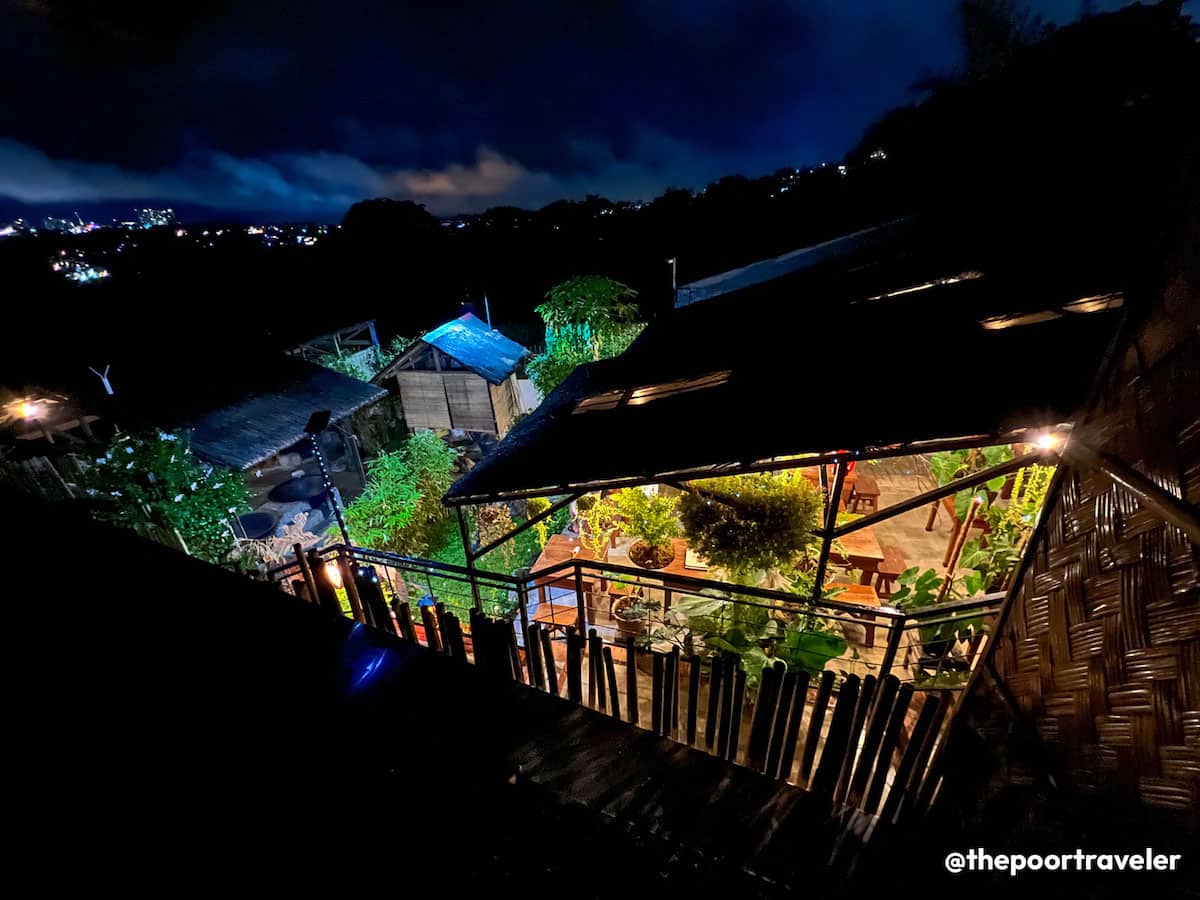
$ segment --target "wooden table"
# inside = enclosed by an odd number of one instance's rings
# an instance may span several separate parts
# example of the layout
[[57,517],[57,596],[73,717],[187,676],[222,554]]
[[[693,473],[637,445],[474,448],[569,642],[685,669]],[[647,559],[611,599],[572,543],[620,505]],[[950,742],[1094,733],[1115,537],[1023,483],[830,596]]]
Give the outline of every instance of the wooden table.
[[872,527],[868,526],[847,534],[835,542],[845,548],[846,555],[837,552],[836,548],[831,549],[830,561],[840,565],[847,565],[861,570],[860,585],[870,585],[874,579],[879,565],[884,559],[884,553]]
[[[597,560],[595,555],[576,538],[561,534],[556,534],[551,536],[531,569],[535,572],[574,559],[589,561]],[[539,622],[540,607],[547,602],[547,589],[557,587],[576,591],[575,573],[571,570],[564,570],[537,579],[532,585],[538,590],[539,610],[532,619]],[[601,574],[584,570],[581,573],[581,582],[584,592],[589,595],[595,591],[604,592],[607,588],[607,581]],[[586,627],[587,622],[582,623]]]
[[[845,584],[835,583],[831,585],[845,589],[835,597],[832,601],[864,606],[870,608],[879,608],[881,604],[877,592],[870,584]],[[870,648],[874,646],[876,618],[873,613],[864,611],[860,614],[853,614],[857,618],[864,619],[864,646]]]
[[[660,569],[646,570],[650,575],[658,575],[667,580],[670,576],[679,576],[706,579],[710,578],[709,569],[690,569],[686,567],[686,556],[688,548],[687,540],[680,538],[674,538],[671,542],[675,552],[675,557],[669,565]],[[664,596],[663,611],[669,610],[672,597],[672,589],[669,584],[663,583]]]
[[531,619],[532,622],[541,624],[545,628],[550,631],[558,630],[563,632],[569,626],[576,626],[578,619],[578,606],[556,604],[549,602],[545,603],[539,603],[538,607]]

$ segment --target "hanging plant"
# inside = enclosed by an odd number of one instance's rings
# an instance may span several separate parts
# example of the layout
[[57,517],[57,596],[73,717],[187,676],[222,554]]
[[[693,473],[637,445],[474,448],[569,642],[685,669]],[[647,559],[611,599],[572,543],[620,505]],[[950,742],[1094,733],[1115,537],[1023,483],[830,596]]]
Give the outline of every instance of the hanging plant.
[[744,580],[753,573],[792,567],[817,540],[813,532],[818,526],[822,503],[820,495],[803,476],[784,473],[730,476],[698,482],[694,490],[683,495],[678,504],[683,530],[693,548],[712,564],[726,569],[733,577]]
[[[547,498],[541,497],[535,497],[528,500],[526,504],[526,514],[529,519],[535,518],[550,508],[551,504]],[[536,535],[540,549],[544,550],[548,541],[548,526],[546,520],[541,520],[532,526]]]

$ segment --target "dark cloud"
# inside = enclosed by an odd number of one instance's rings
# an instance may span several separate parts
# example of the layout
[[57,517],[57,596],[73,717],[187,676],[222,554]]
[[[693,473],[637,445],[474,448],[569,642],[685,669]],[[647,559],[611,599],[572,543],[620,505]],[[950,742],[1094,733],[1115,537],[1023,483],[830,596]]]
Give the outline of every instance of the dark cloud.
[[[0,198],[25,203],[80,203],[138,198],[197,204],[219,210],[268,210],[281,216],[333,217],[363,195],[415,198],[441,213],[501,204],[533,205],[591,192],[626,198],[647,197],[668,186],[696,186],[721,175],[840,157],[872,118],[908,97],[908,88],[923,73],[952,70],[959,58],[953,0],[907,4],[845,0],[788,3],[759,0],[635,0],[585,3],[365,2],[154,3],[82,4],[24,0],[6,11],[6,82],[0,146]],[[1047,17],[1063,21],[1078,12],[1078,2],[1046,0],[1036,5]]]

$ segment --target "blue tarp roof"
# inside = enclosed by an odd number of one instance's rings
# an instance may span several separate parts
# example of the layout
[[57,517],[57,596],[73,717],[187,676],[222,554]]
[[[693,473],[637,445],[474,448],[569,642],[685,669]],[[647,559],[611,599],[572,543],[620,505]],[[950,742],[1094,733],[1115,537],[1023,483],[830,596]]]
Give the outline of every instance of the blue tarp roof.
[[499,383],[514,371],[522,358],[530,354],[526,348],[493,329],[473,314],[468,312],[423,335],[422,340],[440,350],[492,383]]

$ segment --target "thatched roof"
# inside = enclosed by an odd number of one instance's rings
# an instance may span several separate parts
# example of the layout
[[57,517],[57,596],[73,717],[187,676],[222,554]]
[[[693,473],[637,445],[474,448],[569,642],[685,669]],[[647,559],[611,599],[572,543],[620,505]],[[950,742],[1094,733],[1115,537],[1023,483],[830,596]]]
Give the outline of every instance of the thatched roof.
[[211,462],[237,469],[246,469],[293,445],[304,437],[306,423],[313,412],[329,409],[335,422],[386,396],[387,390],[300,359],[282,356],[272,361],[270,376],[247,380],[242,395],[208,411],[190,416],[177,424],[191,429],[192,448],[198,456]]
[[1083,297],[1103,293],[1090,277],[1072,275],[1070,269],[1037,278],[1011,263],[946,250],[946,235],[915,226],[895,233],[890,244],[846,256],[840,263],[809,268],[676,309],[652,323],[621,357],[581,366],[485,458],[451,488],[447,502],[469,502],[501,496],[543,494],[687,473],[696,478],[779,457],[846,449],[865,452],[899,444],[1006,432],[1067,422],[1084,400],[1117,325],[1119,297],[1069,312],[1065,307]]

